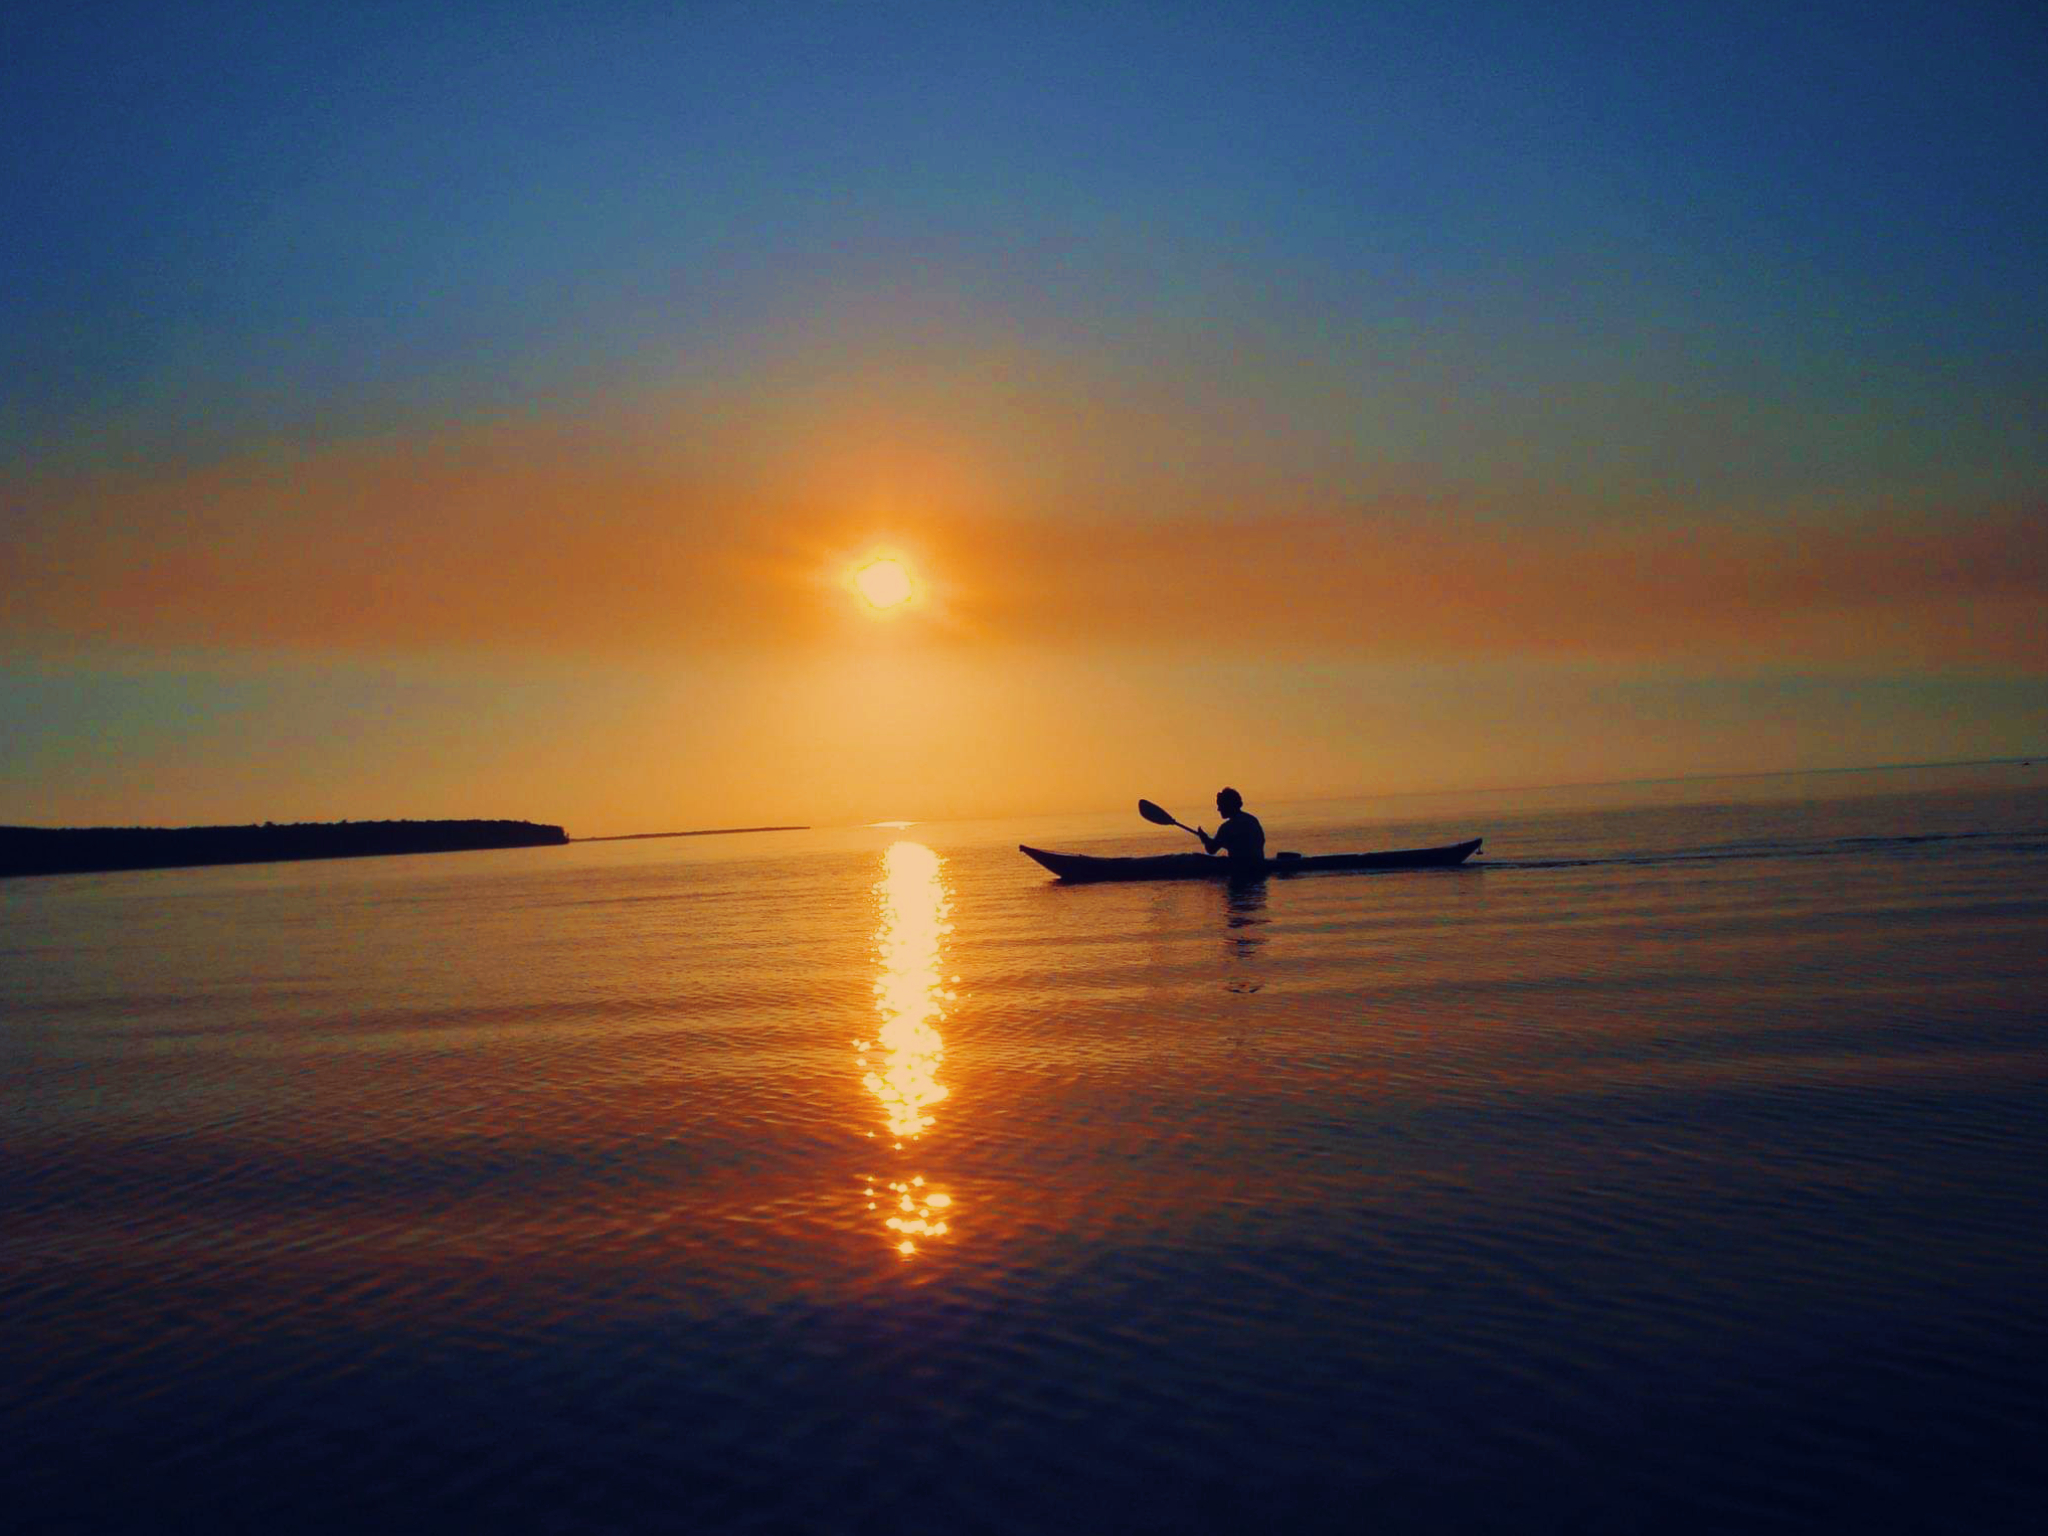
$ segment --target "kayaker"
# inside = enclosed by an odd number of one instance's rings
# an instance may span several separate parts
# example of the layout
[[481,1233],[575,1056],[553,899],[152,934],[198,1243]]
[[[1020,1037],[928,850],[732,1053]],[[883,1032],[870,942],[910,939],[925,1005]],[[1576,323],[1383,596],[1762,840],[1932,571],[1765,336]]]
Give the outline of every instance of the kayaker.
[[1235,788],[1225,787],[1216,796],[1217,809],[1223,819],[1214,837],[1201,828],[1196,829],[1208,854],[1226,853],[1235,865],[1264,866],[1265,837],[1262,825],[1256,817],[1243,809],[1243,798]]

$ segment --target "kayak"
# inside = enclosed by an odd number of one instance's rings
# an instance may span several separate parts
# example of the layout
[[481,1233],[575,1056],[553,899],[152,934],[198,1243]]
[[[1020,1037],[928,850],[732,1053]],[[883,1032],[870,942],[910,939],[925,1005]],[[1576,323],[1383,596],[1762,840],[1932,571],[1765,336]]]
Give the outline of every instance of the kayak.
[[1483,838],[1439,847],[1364,853],[1306,856],[1281,854],[1250,869],[1238,869],[1229,858],[1190,853],[1134,857],[1103,857],[1052,852],[1019,844],[1019,850],[1063,880],[1074,883],[1195,878],[1254,878],[1312,872],[1407,869],[1457,866],[1479,851]]

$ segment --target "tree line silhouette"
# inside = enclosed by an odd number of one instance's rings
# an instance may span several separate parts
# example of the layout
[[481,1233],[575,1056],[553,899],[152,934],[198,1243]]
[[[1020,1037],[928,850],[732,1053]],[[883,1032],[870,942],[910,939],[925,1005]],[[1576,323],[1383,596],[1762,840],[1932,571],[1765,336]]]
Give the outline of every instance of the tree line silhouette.
[[563,844],[569,841],[562,826],[500,820],[395,820],[168,828],[56,828],[0,827],[0,876],[46,874],[456,851]]

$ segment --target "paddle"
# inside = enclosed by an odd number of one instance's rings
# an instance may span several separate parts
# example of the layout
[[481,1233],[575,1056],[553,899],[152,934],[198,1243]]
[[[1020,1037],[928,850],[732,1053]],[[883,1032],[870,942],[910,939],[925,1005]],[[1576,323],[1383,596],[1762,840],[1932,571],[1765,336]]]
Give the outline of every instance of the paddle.
[[1141,798],[1138,802],[1139,813],[1143,819],[1158,825],[1172,825],[1199,837],[1204,836],[1201,832],[1180,822],[1157,804]]

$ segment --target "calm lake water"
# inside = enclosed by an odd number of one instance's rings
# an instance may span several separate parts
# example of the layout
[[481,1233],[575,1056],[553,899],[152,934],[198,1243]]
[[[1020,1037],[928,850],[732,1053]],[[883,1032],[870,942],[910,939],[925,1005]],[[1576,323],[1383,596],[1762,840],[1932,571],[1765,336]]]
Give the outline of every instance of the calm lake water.
[[2048,768],[2012,765],[1256,808],[1276,846],[1314,852],[1487,838],[1478,867],[1215,885],[1056,886],[1014,844],[1117,853],[1181,846],[1132,817],[854,830],[0,882],[0,1455],[7,1529],[1010,1531],[2040,1529],[2048,1424]]

